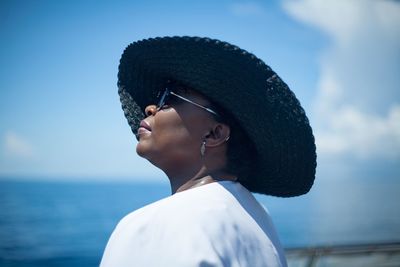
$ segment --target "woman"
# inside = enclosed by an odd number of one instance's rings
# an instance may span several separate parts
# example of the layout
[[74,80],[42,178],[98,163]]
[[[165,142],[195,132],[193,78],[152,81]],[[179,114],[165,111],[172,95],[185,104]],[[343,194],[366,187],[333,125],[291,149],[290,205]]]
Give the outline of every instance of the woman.
[[118,76],[119,95],[126,118],[138,140],[137,153],[165,172],[171,184],[172,196],[149,205],[131,213],[121,220],[111,237],[104,253],[100,266],[286,266],[285,257],[269,215],[255,199],[249,191],[283,197],[297,196],[308,192],[314,181],[316,162],[315,146],[311,128],[306,116],[297,99],[284,82],[264,63],[253,55],[231,44],[206,38],[188,37],[165,37],[138,41],[128,46],[122,55]]

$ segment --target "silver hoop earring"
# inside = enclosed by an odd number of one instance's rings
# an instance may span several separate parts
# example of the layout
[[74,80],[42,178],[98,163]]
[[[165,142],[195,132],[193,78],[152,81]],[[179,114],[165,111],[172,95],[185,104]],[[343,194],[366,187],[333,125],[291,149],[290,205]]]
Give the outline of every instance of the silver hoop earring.
[[205,154],[206,146],[205,147],[206,142],[204,139],[203,141],[200,148],[200,152],[202,157],[204,157]]

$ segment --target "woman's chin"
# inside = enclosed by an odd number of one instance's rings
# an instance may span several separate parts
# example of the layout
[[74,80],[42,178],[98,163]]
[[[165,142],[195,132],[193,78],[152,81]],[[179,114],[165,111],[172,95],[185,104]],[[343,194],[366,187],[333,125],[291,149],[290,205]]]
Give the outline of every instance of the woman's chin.
[[141,157],[146,158],[146,153],[148,149],[147,149],[145,144],[142,143],[144,142],[139,141],[136,147],[136,153]]

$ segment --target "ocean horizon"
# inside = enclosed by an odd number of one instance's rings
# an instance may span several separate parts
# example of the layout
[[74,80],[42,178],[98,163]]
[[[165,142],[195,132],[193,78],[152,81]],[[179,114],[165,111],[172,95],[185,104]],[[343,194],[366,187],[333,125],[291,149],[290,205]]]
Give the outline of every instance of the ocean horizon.
[[[154,182],[66,181],[17,179],[2,177],[0,181],[0,266],[98,266],[109,236],[120,219],[132,211],[170,195],[170,188],[167,182]],[[306,247],[321,245],[335,245],[391,242],[400,240],[400,187],[397,179],[353,179],[344,183],[339,179],[331,179],[317,182],[309,194],[294,198],[279,198],[254,194],[260,203],[267,208],[275,224],[282,243],[285,248]]]

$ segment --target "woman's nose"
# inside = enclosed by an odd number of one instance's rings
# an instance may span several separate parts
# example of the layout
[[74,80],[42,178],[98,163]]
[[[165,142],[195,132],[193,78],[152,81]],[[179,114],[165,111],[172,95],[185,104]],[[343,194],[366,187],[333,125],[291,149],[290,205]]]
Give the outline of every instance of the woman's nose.
[[157,111],[157,109],[156,105],[148,105],[145,109],[145,115],[148,116],[155,115]]

